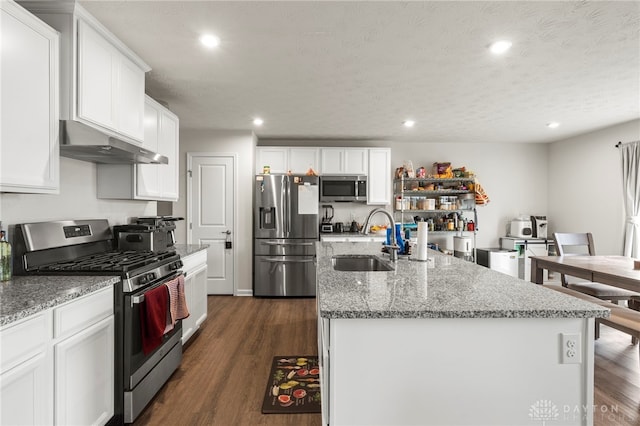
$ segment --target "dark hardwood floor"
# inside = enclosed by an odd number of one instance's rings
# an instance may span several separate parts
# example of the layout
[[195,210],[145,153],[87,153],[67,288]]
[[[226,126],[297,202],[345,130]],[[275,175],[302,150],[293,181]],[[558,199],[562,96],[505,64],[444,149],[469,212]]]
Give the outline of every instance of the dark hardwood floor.
[[262,299],[250,297],[208,296],[208,317],[198,333],[191,339],[184,350],[183,360],[180,367],[136,421],[134,425],[273,425],[312,426],[321,424],[321,414],[262,415],[261,408],[272,358],[279,355],[313,355],[317,353],[315,299]]
[[[279,355],[311,355],[317,353],[315,299],[261,299],[250,297],[208,296],[208,319],[186,347],[181,366],[136,421],[134,425],[222,425],[226,426],[275,425],[308,426],[321,424],[321,414],[273,415],[261,414],[261,405],[272,357]],[[630,345],[630,336],[602,325],[600,339],[595,342],[595,395],[594,426],[640,426],[640,374],[638,346]]]

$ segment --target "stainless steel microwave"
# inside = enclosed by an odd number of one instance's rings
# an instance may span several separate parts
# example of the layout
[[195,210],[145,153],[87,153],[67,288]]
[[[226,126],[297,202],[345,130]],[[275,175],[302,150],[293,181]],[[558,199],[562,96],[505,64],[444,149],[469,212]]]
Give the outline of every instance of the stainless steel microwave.
[[367,176],[353,176],[320,176],[320,202],[367,202]]

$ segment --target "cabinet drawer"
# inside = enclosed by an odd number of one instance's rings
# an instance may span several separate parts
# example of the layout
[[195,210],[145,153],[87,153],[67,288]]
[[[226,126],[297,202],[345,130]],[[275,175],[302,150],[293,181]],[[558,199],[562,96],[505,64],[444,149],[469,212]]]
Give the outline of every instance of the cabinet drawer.
[[54,309],[54,337],[57,338],[77,332],[113,314],[114,307],[113,292],[113,287],[108,287],[89,295],[81,297]]
[[51,339],[51,310],[46,310],[16,324],[3,328],[0,332],[0,371],[4,372],[40,353],[45,351]]

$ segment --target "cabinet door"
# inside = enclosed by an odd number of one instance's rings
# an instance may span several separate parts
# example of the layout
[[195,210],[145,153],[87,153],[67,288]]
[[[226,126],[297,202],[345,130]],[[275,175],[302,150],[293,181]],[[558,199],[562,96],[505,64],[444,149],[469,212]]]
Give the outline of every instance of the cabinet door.
[[205,264],[192,273],[193,278],[194,302],[194,307],[192,314],[194,315],[197,329],[206,320],[207,314],[207,265]]
[[162,110],[160,114],[160,123],[158,139],[158,153],[168,157],[168,165],[159,165],[161,196],[161,200],[177,201],[178,197],[178,177],[179,127],[179,122],[177,116],[166,110]]
[[77,115],[81,118],[103,126],[115,131],[117,128],[116,124],[114,96],[117,83],[117,72],[119,65],[114,54],[114,48],[101,35],[82,20],[78,20],[78,69],[77,94],[78,98]]
[[386,148],[369,148],[368,159],[367,199],[367,204],[372,205],[388,205],[391,201],[391,183],[392,179],[390,161],[390,149]]
[[366,175],[368,170],[368,149],[346,148],[344,154],[344,174],[351,174]]
[[58,35],[54,30],[13,2],[2,1],[0,19],[1,36],[0,61],[2,68],[0,75],[0,110],[0,192],[59,193],[59,165],[58,122],[59,118],[58,83],[59,40]]
[[321,173],[318,166],[319,148],[292,148],[289,149],[289,162],[288,169],[293,173],[300,174],[304,174],[311,168],[317,173]]
[[262,174],[265,166],[270,166],[270,173],[286,173],[288,168],[288,149],[281,147],[256,147],[256,174]]
[[185,296],[186,302],[190,315],[186,318],[182,320],[182,343],[184,346],[196,330],[196,325],[194,308],[196,303],[195,301],[196,295],[194,291],[194,282],[195,276],[190,271],[186,271],[185,284]]
[[322,174],[344,174],[345,154],[345,150],[341,148],[321,148],[321,164]]
[[52,365],[50,356],[45,353],[41,353],[36,356],[3,373],[0,377],[0,424],[7,425],[44,425],[53,424],[53,386],[51,380],[51,373]]
[[[160,196],[159,165],[140,164],[136,166],[136,198],[147,199],[155,199]],[[150,99],[145,99],[144,138],[143,148],[147,149],[153,152],[158,152],[158,135],[160,116],[159,108]]]
[[119,75],[118,88],[116,97],[117,103],[118,121],[117,123],[119,131],[142,143],[144,139],[145,133],[144,116],[145,118],[145,77],[144,72],[138,66],[128,59],[124,57],[120,57],[118,62],[119,66]]
[[90,327],[54,345],[55,369],[55,416],[56,424],[73,424],[77,425],[96,424],[105,424],[114,414],[114,317],[111,316]]

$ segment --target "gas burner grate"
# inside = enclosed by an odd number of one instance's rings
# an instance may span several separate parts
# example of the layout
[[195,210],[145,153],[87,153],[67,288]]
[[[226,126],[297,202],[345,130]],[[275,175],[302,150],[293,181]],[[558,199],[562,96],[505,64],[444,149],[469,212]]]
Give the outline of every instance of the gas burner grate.
[[175,251],[170,251],[159,253],[148,251],[117,251],[89,255],[78,258],[72,261],[60,262],[42,266],[37,269],[40,272],[125,272],[161,261],[175,255]]

